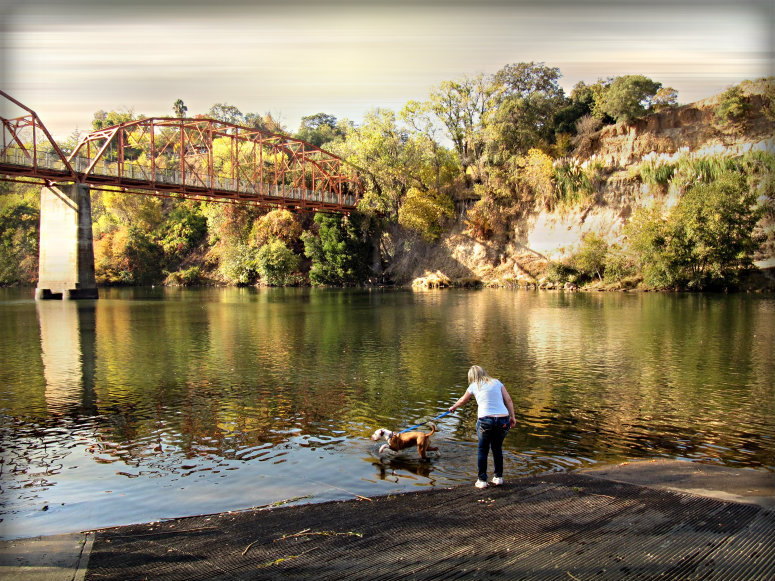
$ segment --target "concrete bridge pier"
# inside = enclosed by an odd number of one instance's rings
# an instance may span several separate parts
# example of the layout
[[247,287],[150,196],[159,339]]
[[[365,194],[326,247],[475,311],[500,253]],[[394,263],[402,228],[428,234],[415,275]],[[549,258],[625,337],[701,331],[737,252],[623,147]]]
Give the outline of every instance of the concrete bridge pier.
[[76,183],[72,184],[55,185],[41,188],[40,211],[39,277],[35,295],[36,300],[55,299],[97,299],[98,295],[95,276],[91,215],[90,189],[88,185]]

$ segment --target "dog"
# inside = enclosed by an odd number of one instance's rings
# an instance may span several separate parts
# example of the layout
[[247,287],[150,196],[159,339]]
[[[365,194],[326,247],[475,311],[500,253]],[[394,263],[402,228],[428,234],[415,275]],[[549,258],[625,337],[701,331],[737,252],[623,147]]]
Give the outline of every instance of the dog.
[[430,433],[415,431],[400,433],[396,433],[383,428],[377,429],[370,438],[374,441],[378,441],[384,438],[388,442],[380,447],[379,452],[381,454],[387,449],[395,451],[399,451],[416,444],[416,446],[421,458],[426,459],[426,451],[438,451],[438,447],[430,447],[430,438],[436,431],[436,426],[432,423]]

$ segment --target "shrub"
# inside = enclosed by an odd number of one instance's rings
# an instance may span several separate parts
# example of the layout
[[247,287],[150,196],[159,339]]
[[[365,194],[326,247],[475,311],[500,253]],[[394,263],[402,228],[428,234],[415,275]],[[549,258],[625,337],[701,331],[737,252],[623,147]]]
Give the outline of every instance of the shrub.
[[203,283],[204,279],[202,271],[199,266],[192,266],[192,267],[174,272],[168,274],[165,280],[165,285],[170,286],[195,286]]
[[296,255],[279,239],[273,239],[259,249],[257,254],[256,261],[258,271],[263,281],[272,286],[287,286],[295,281],[296,277],[294,275],[299,266],[300,258]]
[[571,282],[575,283],[578,279],[580,273],[572,266],[565,262],[556,262],[552,261],[548,265],[546,273],[546,277],[553,283],[560,283]]
[[721,101],[715,110],[716,117],[719,122],[725,123],[742,119],[746,114],[750,106],[738,85],[730,88],[721,95]]
[[234,245],[223,246],[220,251],[220,257],[219,272],[230,282],[243,286],[254,284],[258,278],[257,251],[258,250],[246,244],[239,243]]

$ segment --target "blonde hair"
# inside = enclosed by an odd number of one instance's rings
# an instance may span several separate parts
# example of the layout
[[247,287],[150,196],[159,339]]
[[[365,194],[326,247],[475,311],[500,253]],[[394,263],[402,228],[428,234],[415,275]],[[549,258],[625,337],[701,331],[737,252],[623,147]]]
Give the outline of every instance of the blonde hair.
[[492,380],[492,379],[482,367],[477,365],[473,365],[468,372],[468,378],[469,384],[476,383],[478,388],[481,389],[482,384]]

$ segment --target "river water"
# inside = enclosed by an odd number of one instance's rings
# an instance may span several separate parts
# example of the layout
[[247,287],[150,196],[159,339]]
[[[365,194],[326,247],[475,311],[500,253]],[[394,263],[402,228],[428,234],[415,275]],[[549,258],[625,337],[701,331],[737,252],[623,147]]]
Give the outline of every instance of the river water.
[[637,459],[672,458],[775,472],[774,368],[775,298],[771,295],[709,295],[486,290],[415,292],[404,290],[216,289],[158,289],[102,289],[99,301],[34,301],[32,290],[0,289],[0,404],[2,537],[9,538],[77,531],[115,525],[262,506],[374,496],[427,487],[472,484],[476,478],[475,403],[437,420],[439,454],[421,462],[415,450],[381,457],[369,437],[376,428],[402,429],[441,414],[465,392],[467,367],[476,362],[505,383],[517,407],[517,424],[505,441],[505,479]]

